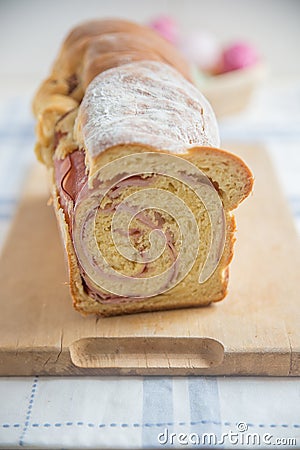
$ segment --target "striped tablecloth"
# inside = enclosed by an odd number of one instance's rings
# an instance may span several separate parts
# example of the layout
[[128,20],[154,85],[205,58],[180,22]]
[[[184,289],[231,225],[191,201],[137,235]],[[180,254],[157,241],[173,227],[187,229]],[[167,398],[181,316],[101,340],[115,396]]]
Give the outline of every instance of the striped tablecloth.
[[[0,447],[5,449],[16,448],[112,449],[169,448],[269,448],[300,448],[300,378],[228,377],[52,377],[27,377],[23,378],[0,378]],[[243,140],[264,142],[271,154],[297,226],[300,231],[300,86],[296,84],[266,89],[259,93],[245,115],[221,121],[221,136],[226,140]],[[13,98],[0,104],[0,246],[4,241],[13,217],[27,172],[33,161],[34,125],[30,112],[28,98]]]

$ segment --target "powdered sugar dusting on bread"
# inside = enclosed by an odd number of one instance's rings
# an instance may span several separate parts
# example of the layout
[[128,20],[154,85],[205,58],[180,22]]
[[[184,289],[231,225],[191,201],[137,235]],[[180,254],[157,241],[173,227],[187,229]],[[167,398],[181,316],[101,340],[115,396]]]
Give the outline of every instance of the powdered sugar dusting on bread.
[[209,103],[196,87],[191,84],[169,65],[160,62],[148,61],[134,62],[102,72],[91,83],[88,87],[80,107],[76,127],[77,139],[81,142],[92,158],[98,155],[107,148],[120,144],[138,143],[179,154],[186,153],[189,148],[196,146],[206,146],[219,147],[220,143],[217,122],[213,111]]

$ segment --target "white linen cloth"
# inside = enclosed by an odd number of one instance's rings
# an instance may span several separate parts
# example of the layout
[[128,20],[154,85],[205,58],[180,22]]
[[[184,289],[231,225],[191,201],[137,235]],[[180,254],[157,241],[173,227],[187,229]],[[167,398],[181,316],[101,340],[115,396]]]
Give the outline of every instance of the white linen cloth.
[[[300,448],[300,378],[239,377],[21,377],[2,377],[0,381],[0,448],[79,449],[204,448]],[[297,226],[300,233],[300,83],[261,90],[245,114],[221,121],[221,135],[223,140],[256,141],[264,142],[271,154]],[[28,98],[14,98],[0,105],[0,246],[3,243],[13,217],[27,172],[33,161],[33,121],[30,115]],[[212,433],[204,438],[203,433]]]
[[[260,448],[273,448],[280,447],[275,439],[296,439],[296,445],[280,445],[284,448],[300,448],[300,383],[298,378],[220,377],[191,377],[187,378],[171,377],[38,377],[29,378],[4,378],[0,380],[0,436],[1,448],[16,448],[20,447],[44,449],[104,449],[197,448],[202,447],[192,443],[196,433],[200,439],[203,433],[213,433],[218,441],[222,441],[222,433],[238,433],[234,438],[239,440],[239,445],[232,443],[226,437],[224,448],[253,448],[253,445],[242,445],[242,439],[257,433],[260,437]],[[178,440],[181,433],[185,433],[190,445],[181,444]],[[221,448],[212,441],[210,448]],[[171,445],[171,433],[176,434]],[[241,431],[247,426],[247,431]]]

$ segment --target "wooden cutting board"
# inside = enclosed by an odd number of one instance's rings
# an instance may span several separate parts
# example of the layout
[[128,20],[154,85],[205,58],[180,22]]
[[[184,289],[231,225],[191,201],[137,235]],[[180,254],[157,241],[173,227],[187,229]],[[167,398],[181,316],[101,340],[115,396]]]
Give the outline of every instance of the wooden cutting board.
[[236,214],[238,228],[234,259],[231,265],[229,292],[226,300],[208,307],[107,318],[83,317],[73,310],[68,288],[63,251],[52,207],[47,206],[48,194],[45,169],[40,166],[34,167],[1,257],[0,266],[0,375],[21,375],[46,374],[50,375],[109,374],[167,374],[171,375],[220,374],[300,375],[300,255],[298,238],[286,202],[281,193],[269,158],[263,148],[242,146],[237,151],[251,167],[255,176],[255,192],[238,210]]

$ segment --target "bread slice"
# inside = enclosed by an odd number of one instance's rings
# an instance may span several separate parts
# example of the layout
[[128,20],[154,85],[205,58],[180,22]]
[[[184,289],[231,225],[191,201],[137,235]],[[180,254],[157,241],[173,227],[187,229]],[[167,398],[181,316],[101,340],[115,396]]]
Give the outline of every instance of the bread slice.
[[[36,148],[39,158],[47,165],[55,210],[62,234],[68,261],[71,292],[75,308],[84,314],[112,315],[204,305],[221,300],[227,293],[228,269],[233,253],[235,222],[232,212],[251,192],[253,181],[251,172],[241,159],[219,148],[219,135],[215,116],[208,102],[190,82],[188,67],[183,70],[175,49],[168,53],[169,44],[160,45],[161,39],[150,30],[124,21],[97,21],[76,28],[68,37],[54,66],[52,75],[41,87],[34,100],[34,110],[38,119],[37,131],[38,139]],[[70,88],[71,76],[75,85]]]

